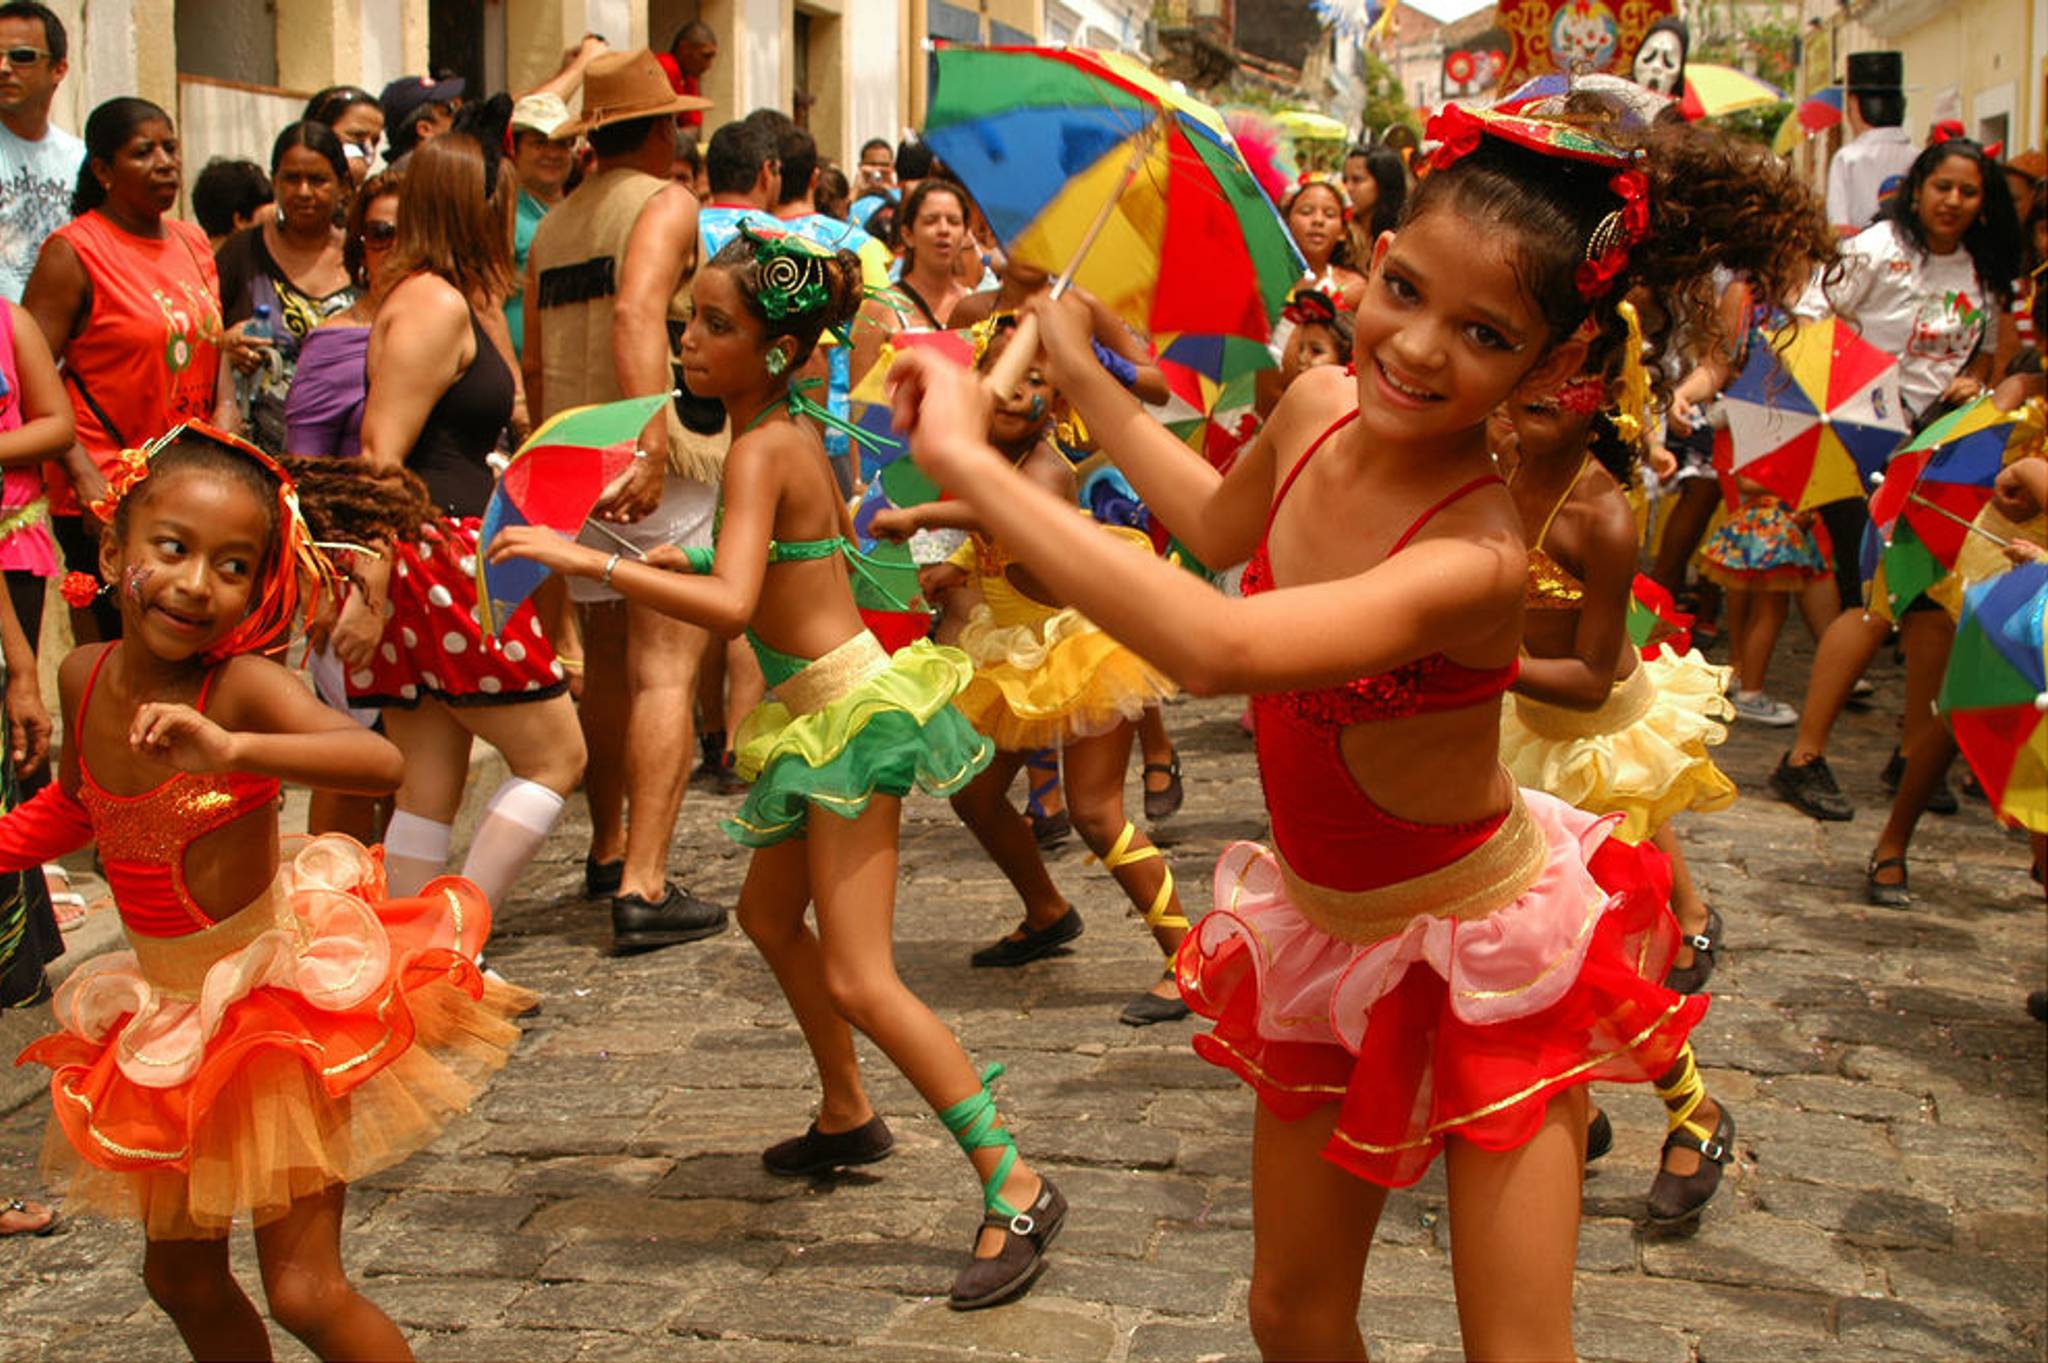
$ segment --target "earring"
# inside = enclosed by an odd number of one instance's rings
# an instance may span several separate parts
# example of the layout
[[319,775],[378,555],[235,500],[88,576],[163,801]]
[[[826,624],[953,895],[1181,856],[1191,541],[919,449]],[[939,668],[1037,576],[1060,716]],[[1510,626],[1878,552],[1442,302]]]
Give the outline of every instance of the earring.
[[772,376],[780,376],[786,369],[788,362],[787,354],[782,348],[776,347],[767,354],[765,362],[767,372]]

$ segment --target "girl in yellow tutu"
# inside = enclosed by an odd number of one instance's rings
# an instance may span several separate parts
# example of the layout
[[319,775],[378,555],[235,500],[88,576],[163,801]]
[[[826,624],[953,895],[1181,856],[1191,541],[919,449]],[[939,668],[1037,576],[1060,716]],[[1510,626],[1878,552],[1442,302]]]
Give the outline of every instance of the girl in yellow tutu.
[[[970,529],[981,601],[958,639],[976,671],[956,701],[967,718],[996,744],[996,757],[976,781],[953,797],[954,807],[1020,894],[1026,920],[1009,935],[972,954],[976,967],[1014,967],[1054,953],[1082,934],[1082,916],[1054,887],[1028,823],[1008,802],[1007,790],[1032,750],[1064,746],[1065,794],[1072,821],[1093,854],[1110,869],[1170,960],[1189,927],[1161,851],[1126,817],[1122,790],[1133,738],[1144,710],[1176,690],[1163,673],[1058,599],[992,536],[966,502],[946,501],[881,512],[873,520],[875,534],[901,538],[926,527]],[[1031,482],[1074,504],[1073,469],[1049,438],[1059,399],[1041,364],[1032,365],[1017,390],[998,399],[990,416],[989,439]],[[1189,1014],[1169,972],[1121,1009],[1120,1020],[1134,1026],[1180,1020]],[[981,325],[977,363],[986,370],[1008,344],[1016,319],[1006,315]],[[1136,532],[1110,531],[1134,536],[1134,546],[1150,554],[1150,543]]]
[[863,624],[849,580],[851,526],[821,440],[808,419],[833,420],[791,385],[828,325],[843,331],[862,304],[861,261],[850,251],[829,252],[771,228],[747,226],[695,277],[695,313],[681,345],[682,366],[692,392],[722,401],[736,433],[724,467],[716,553],[662,547],[631,563],[540,528],[506,529],[490,545],[491,560],[524,556],[562,573],[602,579],[630,599],[727,636],[746,632],[774,695],[750,713],[735,736],[736,771],[753,785],[725,831],[754,850],[737,911],[741,924],[776,975],[819,1070],[824,1095],[809,1130],[763,1152],[769,1172],[798,1178],[883,1159],[895,1142],[862,1086],[851,1028],[866,1033],[935,1110],[981,1178],[985,1215],[969,1261],[956,1278],[949,1301],[956,1310],[991,1306],[1024,1292],[1036,1277],[1067,1210],[1058,1189],[1023,1163],[986,1087],[1002,1066],[977,1075],[956,1037],[902,981],[893,964],[893,921],[901,799],[913,789],[952,794],[988,762],[991,749],[951,704],[972,670],[960,652],[920,640],[890,655]]
[[[1681,809],[1718,810],[1732,803],[1737,789],[1706,752],[1726,739],[1728,669],[1711,666],[1695,651],[1644,659],[1630,641],[1625,622],[1639,551],[1636,521],[1625,491],[1633,476],[1634,452],[1601,412],[1607,401],[1605,381],[1588,377],[1568,382],[1555,395],[1511,400],[1507,407],[1518,453],[1509,488],[1523,523],[1528,552],[1523,653],[1519,673],[1503,706],[1501,760],[1519,785],[1544,791],[1588,813],[1619,818],[1613,836],[1631,843],[1651,842],[1671,860],[1671,905],[1682,935],[1664,986],[1680,993],[1699,993],[1712,973],[1721,919],[1702,902],[1668,820]],[[1733,1135],[1732,1119],[1704,1092],[1687,1042],[1678,1065],[1656,1082],[1669,1114],[1670,1131],[1648,1202],[1657,1222],[1680,1222],[1697,1214],[1717,1188]],[[1603,1153],[1613,1138],[1604,1114],[1596,1112],[1588,1128],[1589,1157]]]
[[[17,870],[96,841],[130,947],[85,964],[63,984],[52,1005],[61,1027],[22,1052],[51,1069],[54,1112],[44,1166],[70,1176],[69,1206],[142,1221],[147,1238],[142,1276],[196,1358],[269,1358],[267,1328],[230,1269],[227,1235],[235,1219],[251,1220],[270,1316],[323,1358],[410,1359],[403,1334],[347,1281],[339,1256],[346,1183],[398,1162],[432,1140],[505,1059],[519,1032],[510,1020],[532,996],[482,978],[475,964],[490,931],[490,905],[473,883],[447,876],[428,882],[416,898],[386,900],[381,858],[339,833],[313,839],[281,866],[277,800],[282,780],[368,796],[393,792],[403,771],[398,748],[328,707],[262,652],[283,637],[299,609],[302,573],[325,576],[282,470],[252,446],[194,425],[123,457],[94,513],[112,517],[98,565],[123,614],[123,640],[74,650],[58,676],[68,723],[58,779],[0,823],[0,866]],[[75,572],[66,588],[89,600],[96,585]]]

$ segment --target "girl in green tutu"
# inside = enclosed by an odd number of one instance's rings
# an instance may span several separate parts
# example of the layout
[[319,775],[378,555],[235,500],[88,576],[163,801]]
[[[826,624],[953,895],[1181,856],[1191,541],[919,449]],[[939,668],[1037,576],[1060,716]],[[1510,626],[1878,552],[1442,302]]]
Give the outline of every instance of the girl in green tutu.
[[[951,704],[973,670],[964,654],[922,640],[890,656],[862,623],[849,578],[848,516],[813,424],[818,409],[791,386],[824,329],[848,326],[862,303],[860,260],[850,252],[827,252],[789,234],[747,227],[698,274],[680,360],[692,392],[723,401],[735,435],[726,461],[716,553],[661,547],[637,562],[582,546],[546,528],[508,528],[492,542],[490,558],[526,557],[561,573],[601,579],[628,598],[727,636],[746,631],[774,693],[746,719],[736,741],[736,767],[753,788],[725,830],[754,851],[737,916],[782,985],[819,1070],[824,1094],[807,1133],[771,1147],[762,1158],[772,1173],[803,1177],[884,1158],[894,1141],[861,1085],[851,1028],[871,1038],[936,1110],[982,1178],[985,1220],[949,1300],[961,1310],[997,1304],[1027,1289],[1067,1209],[1057,1189],[1019,1160],[985,1085],[999,1067],[978,1078],[958,1040],[897,976],[891,947],[900,801],[914,785],[936,796],[960,791],[989,761],[993,748]],[[815,902],[817,930],[806,925],[806,908]]]

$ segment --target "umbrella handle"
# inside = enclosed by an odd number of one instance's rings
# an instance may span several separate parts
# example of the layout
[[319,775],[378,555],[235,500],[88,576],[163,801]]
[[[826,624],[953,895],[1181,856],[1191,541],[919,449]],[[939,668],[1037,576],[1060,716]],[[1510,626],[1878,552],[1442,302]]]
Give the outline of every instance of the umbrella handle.
[[[1163,115],[1155,117],[1137,139],[1131,157],[1115,190],[1108,196],[1062,272],[1051,286],[1050,297],[1056,300],[1065,295],[1085,257],[1107,225],[1121,199],[1142,168],[1162,130]],[[1014,390],[1022,379],[1038,349],[1038,326],[1036,318],[1027,316],[1021,320],[1005,352],[985,378],[984,383],[989,392],[999,397]]]
[[1917,493],[1909,493],[1910,500],[1957,524],[1967,531],[1978,535],[2003,548],[2011,544],[2010,540],[1983,528]]

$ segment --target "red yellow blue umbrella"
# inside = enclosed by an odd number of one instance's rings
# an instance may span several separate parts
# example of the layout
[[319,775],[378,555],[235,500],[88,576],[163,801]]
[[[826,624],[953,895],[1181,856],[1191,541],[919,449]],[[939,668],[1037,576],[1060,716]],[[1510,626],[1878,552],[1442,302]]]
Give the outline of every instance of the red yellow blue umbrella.
[[1998,814],[2034,832],[2048,833],[2048,563],[2024,564],[1972,587],[1965,593],[1952,654],[1937,706],[1952,726],[1956,741]]
[[1796,323],[1781,332],[1751,331],[1746,364],[1722,395],[1730,440],[1727,462],[1717,450],[1716,463],[1724,472],[1758,482],[1797,511],[1865,494],[1870,476],[1881,473],[1908,429],[1898,387],[1898,360],[1867,343],[1850,324],[1831,319]]

